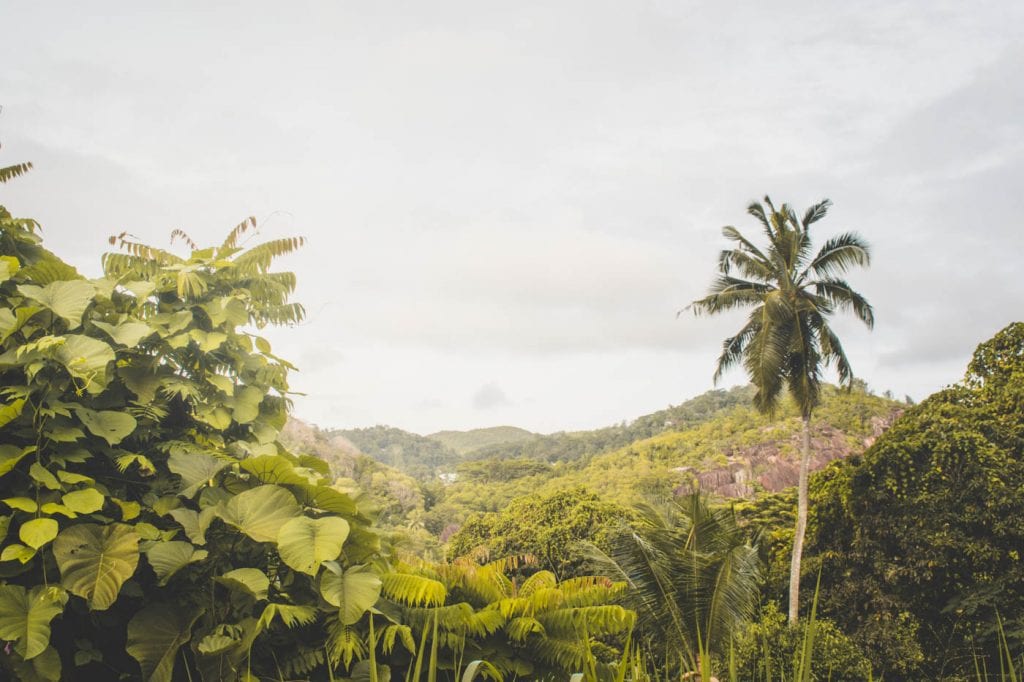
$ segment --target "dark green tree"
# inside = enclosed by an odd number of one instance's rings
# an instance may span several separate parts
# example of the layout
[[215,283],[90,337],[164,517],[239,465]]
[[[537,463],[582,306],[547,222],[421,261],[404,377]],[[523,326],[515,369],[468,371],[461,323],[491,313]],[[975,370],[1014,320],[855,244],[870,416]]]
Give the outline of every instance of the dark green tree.
[[754,201],[747,210],[761,225],[769,243],[762,250],[732,226],[723,227],[723,235],[736,245],[719,253],[719,274],[706,296],[687,307],[697,314],[717,314],[741,308],[753,308],[740,332],[724,341],[714,376],[716,383],[727,369],[742,364],[756,390],[753,404],[763,412],[772,413],[786,390],[798,406],[804,423],[798,494],[798,509],[790,572],[789,619],[792,624],[798,619],[800,568],[808,508],[807,484],[810,455],[810,423],[814,409],[819,403],[823,370],[835,366],[841,384],[850,385],[854,374],[838,336],[828,322],[836,311],[849,310],[870,329],[875,321],[871,305],[841,277],[853,266],[868,266],[870,255],[868,243],[856,233],[844,233],[828,239],[816,254],[813,249],[810,231],[813,224],[824,218],[831,203],[828,199],[810,207],[800,219],[787,203],[777,209],[766,195],[764,205]]
[[1024,323],[1017,322],[978,347],[963,383],[940,391],[908,410],[863,456],[835,465],[814,478],[814,521],[809,531],[808,552],[822,561],[822,609],[871,654],[888,679],[974,679],[975,655],[986,662],[990,671],[998,670],[998,621],[1001,617],[1011,648],[1018,655],[1024,645],[1024,466]]

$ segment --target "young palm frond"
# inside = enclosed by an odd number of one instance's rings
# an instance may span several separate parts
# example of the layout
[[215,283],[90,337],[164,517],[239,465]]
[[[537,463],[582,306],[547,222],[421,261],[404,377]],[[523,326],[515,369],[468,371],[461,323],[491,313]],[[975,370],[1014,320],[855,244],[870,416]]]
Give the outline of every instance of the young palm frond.
[[722,652],[732,633],[752,616],[760,577],[760,564],[756,548],[750,544],[730,509],[711,510],[700,494],[696,493],[681,501],[672,501],[662,510],[643,504],[636,509],[643,521],[638,531],[624,526],[613,539],[608,553],[589,546],[589,557],[598,569],[613,577],[625,579],[631,589],[624,594],[625,604],[637,612],[638,635],[651,650],[674,657],[681,653],[688,670],[697,670],[703,651]]

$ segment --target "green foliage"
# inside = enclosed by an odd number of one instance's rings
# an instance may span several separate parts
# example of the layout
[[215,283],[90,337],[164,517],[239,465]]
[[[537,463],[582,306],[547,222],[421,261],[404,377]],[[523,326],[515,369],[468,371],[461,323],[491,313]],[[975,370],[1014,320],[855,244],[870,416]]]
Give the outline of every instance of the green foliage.
[[887,677],[941,678],[973,675],[975,653],[995,667],[998,658],[996,609],[1005,616],[1006,635],[1011,649],[1019,651],[1024,643],[1024,570],[1021,558],[1024,536],[1019,520],[1024,514],[1024,336],[1024,324],[1014,323],[977,349],[964,384],[943,390],[912,408],[859,459],[831,469],[815,481],[816,514],[811,549],[820,555],[823,568],[823,609],[881,664]]
[[533,495],[515,499],[502,512],[473,515],[450,540],[449,553],[453,556],[471,555],[483,549],[488,556],[513,556],[532,555],[545,568],[562,577],[582,575],[585,555],[579,545],[584,540],[605,548],[609,537],[625,521],[634,516],[629,508],[603,501],[600,497],[580,487],[545,495]]
[[280,669],[327,672],[323,652],[335,641],[334,623],[356,623],[377,599],[366,591],[331,604],[320,597],[325,576],[359,574],[380,586],[382,544],[353,498],[334,487],[322,462],[292,455],[276,441],[289,409],[287,374],[291,368],[251,327],[299,321],[303,308],[287,300],[295,285],[294,275],[270,271],[273,258],[298,248],[301,239],[276,240],[242,250],[238,238],[256,227],[252,220],[239,225],[221,245],[178,256],[119,236],[113,240],[123,251],[105,256],[103,279],[87,280],[42,247],[35,221],[17,219],[0,207],[0,483],[4,492],[0,523],[0,637],[14,645],[11,655],[0,657],[0,676],[54,679],[112,679],[121,675],[151,680],[218,679],[279,674]]
[[739,526],[731,509],[709,507],[698,492],[682,500],[673,500],[660,509],[648,505],[637,508],[641,521],[634,527],[621,527],[606,552],[593,547],[590,554],[595,567],[605,574],[627,582],[632,588],[626,595],[626,602],[637,612],[639,639],[657,660],[669,661],[668,665],[681,667],[680,673],[702,670],[704,680],[711,657],[723,655],[732,638],[753,615],[759,588],[760,564],[756,549]]
[[332,431],[326,433],[327,439],[336,434],[342,436],[350,441],[363,453],[386,465],[394,467],[411,475],[420,480],[432,480],[440,472],[453,470],[462,459],[460,455],[439,441],[391,427],[383,426],[376,426],[368,428]]
[[[770,602],[761,608],[756,620],[743,629],[736,639],[735,650],[736,666],[739,679],[751,682],[768,682],[772,680],[789,679],[794,671],[794,662],[800,660],[801,650],[808,641],[809,622],[803,621],[796,627],[790,627],[774,602]],[[808,665],[806,672],[811,680],[842,682],[864,682],[872,677],[871,661],[832,621],[816,619],[814,623],[814,636]]]
[[[511,557],[482,564],[467,558],[436,565],[400,566],[398,576],[385,579],[385,598],[379,607],[394,624],[386,626],[380,659],[395,667],[416,670],[424,666],[439,679],[458,680],[475,660],[486,661],[489,665],[472,666],[475,673],[482,667],[501,676],[543,680],[567,679],[573,672],[588,668],[594,671],[594,679],[611,680],[619,653],[612,644],[627,640],[635,615],[616,603],[627,586],[601,577],[585,576],[559,582],[549,571],[538,571],[525,578],[513,574],[526,565]],[[401,648],[396,643],[400,637],[405,642]],[[407,626],[407,636],[398,635]],[[411,679],[420,679],[414,671]]]
[[499,426],[465,431],[443,431],[431,434],[426,437],[441,443],[461,456],[467,455],[473,452],[484,448],[534,440],[538,435],[521,428],[509,426]]

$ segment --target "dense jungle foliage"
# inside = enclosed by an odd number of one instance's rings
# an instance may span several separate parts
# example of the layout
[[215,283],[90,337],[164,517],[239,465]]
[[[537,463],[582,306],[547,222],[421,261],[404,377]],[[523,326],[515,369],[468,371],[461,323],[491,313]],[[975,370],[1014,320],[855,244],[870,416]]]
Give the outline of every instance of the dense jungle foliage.
[[[0,208],[0,641],[0,680],[409,680],[682,680],[1018,679],[1024,642],[1024,460],[1024,324],[1014,323],[978,348],[963,381],[912,407],[871,393],[866,386],[823,387],[812,435],[811,513],[798,628],[784,617],[802,420],[799,408],[786,403],[770,418],[752,407],[750,387],[711,392],[681,405],[607,429],[542,436],[509,428],[422,437],[385,426],[341,432],[288,425],[290,362],[275,355],[260,329],[301,320],[293,273],[273,271],[274,259],[303,245],[298,237],[241,247],[258,226],[247,219],[216,246],[201,248],[179,231],[183,255],[115,236],[100,278],[85,278],[42,245],[40,225]],[[4,182],[29,168],[0,169]]]

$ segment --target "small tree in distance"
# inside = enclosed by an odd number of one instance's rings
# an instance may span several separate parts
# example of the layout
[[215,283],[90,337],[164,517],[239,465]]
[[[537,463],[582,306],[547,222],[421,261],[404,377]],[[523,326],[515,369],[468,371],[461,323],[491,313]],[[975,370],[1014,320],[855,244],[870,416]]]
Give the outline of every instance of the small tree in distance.
[[840,340],[828,323],[830,316],[838,310],[849,310],[870,329],[874,323],[873,309],[864,297],[852,289],[842,277],[851,267],[870,265],[870,246],[859,234],[847,232],[828,239],[817,253],[813,254],[810,227],[825,216],[832,203],[827,199],[809,207],[800,220],[787,203],[777,209],[767,195],[763,203],[752,202],[746,210],[760,222],[769,244],[762,250],[732,226],[723,227],[723,235],[736,245],[719,253],[718,274],[706,297],[692,302],[687,308],[698,314],[717,314],[735,309],[753,308],[740,332],[724,340],[714,377],[716,384],[726,370],[741,363],[755,387],[754,406],[764,413],[773,413],[784,390],[788,391],[800,410],[803,423],[797,518],[790,573],[789,622],[795,624],[798,618],[800,566],[808,509],[807,485],[810,454],[810,423],[813,410],[819,403],[822,371],[834,365],[842,385],[850,386],[854,375]]

